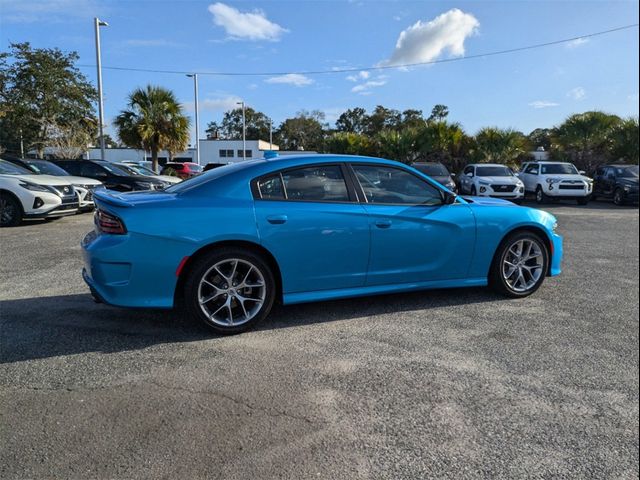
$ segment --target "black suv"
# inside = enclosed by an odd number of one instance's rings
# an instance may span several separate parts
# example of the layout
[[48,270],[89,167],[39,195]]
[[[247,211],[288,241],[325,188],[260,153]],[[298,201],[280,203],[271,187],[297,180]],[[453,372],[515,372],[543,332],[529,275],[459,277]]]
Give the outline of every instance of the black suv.
[[161,190],[171,184],[153,177],[138,175],[133,176],[123,169],[110,162],[98,160],[52,160],[52,162],[64,169],[72,175],[93,178],[102,182],[108,190],[109,189],[124,192],[138,190]]
[[639,169],[638,165],[606,165],[598,168],[594,175],[594,186],[592,198],[612,198],[615,205],[622,205],[626,203],[638,203],[639,197]]

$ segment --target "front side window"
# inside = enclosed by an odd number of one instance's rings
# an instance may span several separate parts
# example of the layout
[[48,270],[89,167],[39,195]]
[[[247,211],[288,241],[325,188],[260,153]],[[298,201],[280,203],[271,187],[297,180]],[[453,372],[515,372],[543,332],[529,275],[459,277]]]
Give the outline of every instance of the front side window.
[[465,168],[463,172],[465,175],[472,174],[473,176],[474,168],[473,166],[469,166]]
[[408,172],[402,169],[383,166],[359,165],[353,165],[353,169],[369,203],[380,204],[439,205],[443,203],[441,193],[437,188]]
[[530,174],[537,175],[539,170],[539,168],[537,164],[531,164],[526,168],[525,173]]
[[306,167],[282,172],[282,176],[287,200],[317,201],[330,202],[344,202],[349,201],[349,197],[345,180],[340,165],[323,165],[319,166]]

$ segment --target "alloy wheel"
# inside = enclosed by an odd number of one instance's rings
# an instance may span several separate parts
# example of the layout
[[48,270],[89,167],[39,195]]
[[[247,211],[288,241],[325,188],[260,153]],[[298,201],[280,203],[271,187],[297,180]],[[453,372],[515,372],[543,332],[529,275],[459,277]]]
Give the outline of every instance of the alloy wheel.
[[543,274],[544,260],[542,248],[536,241],[528,239],[519,239],[512,244],[506,251],[503,258],[502,269],[503,278],[507,285],[514,291],[520,293],[526,292],[535,286]]
[[264,277],[259,269],[249,261],[236,258],[231,258],[220,261],[207,270],[200,280],[198,287],[198,300],[200,308],[205,315],[214,324],[225,327],[236,327],[247,323],[259,313],[265,301],[266,295],[266,285]]

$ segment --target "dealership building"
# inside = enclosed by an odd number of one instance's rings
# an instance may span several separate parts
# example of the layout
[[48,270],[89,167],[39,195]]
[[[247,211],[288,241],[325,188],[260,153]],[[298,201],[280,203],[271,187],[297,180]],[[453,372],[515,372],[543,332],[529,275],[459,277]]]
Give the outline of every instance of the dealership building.
[[[243,156],[243,140],[212,140],[204,139],[199,141],[200,151],[200,164],[204,166],[209,163],[222,164],[234,163],[246,159],[264,157],[264,152],[272,150],[280,151],[279,146],[262,140],[245,140],[245,151]],[[113,162],[138,161],[151,161],[151,153],[142,149],[124,148],[105,148],[105,160]],[[196,162],[196,152],[194,148],[189,148],[184,151],[173,154],[172,161],[185,162]],[[92,147],[82,154],[83,159],[101,159],[101,148]],[[171,160],[168,151],[161,150],[158,154],[159,165],[163,165]],[[46,157],[56,157],[55,148],[47,147],[44,152]],[[28,156],[35,156],[36,152],[31,150]],[[302,152],[283,152],[280,154],[304,153]]]

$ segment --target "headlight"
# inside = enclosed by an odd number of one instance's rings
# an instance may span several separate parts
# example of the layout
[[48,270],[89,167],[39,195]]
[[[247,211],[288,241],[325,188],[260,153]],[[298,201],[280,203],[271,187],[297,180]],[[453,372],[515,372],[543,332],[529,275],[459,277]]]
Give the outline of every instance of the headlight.
[[547,177],[546,182],[550,184],[555,183],[557,183],[561,181],[561,179],[555,178],[548,178]]
[[140,188],[141,189],[151,189],[152,185],[150,182],[146,182],[138,181],[140,182],[136,182],[136,186]]
[[625,192],[629,192],[630,191],[630,187],[626,185],[623,187]]
[[489,186],[490,184],[489,182],[480,180],[479,183],[480,185]]
[[24,181],[19,184],[19,185],[24,188],[31,191],[47,192],[51,192],[52,191],[48,188],[44,186],[29,182],[25,181]]

